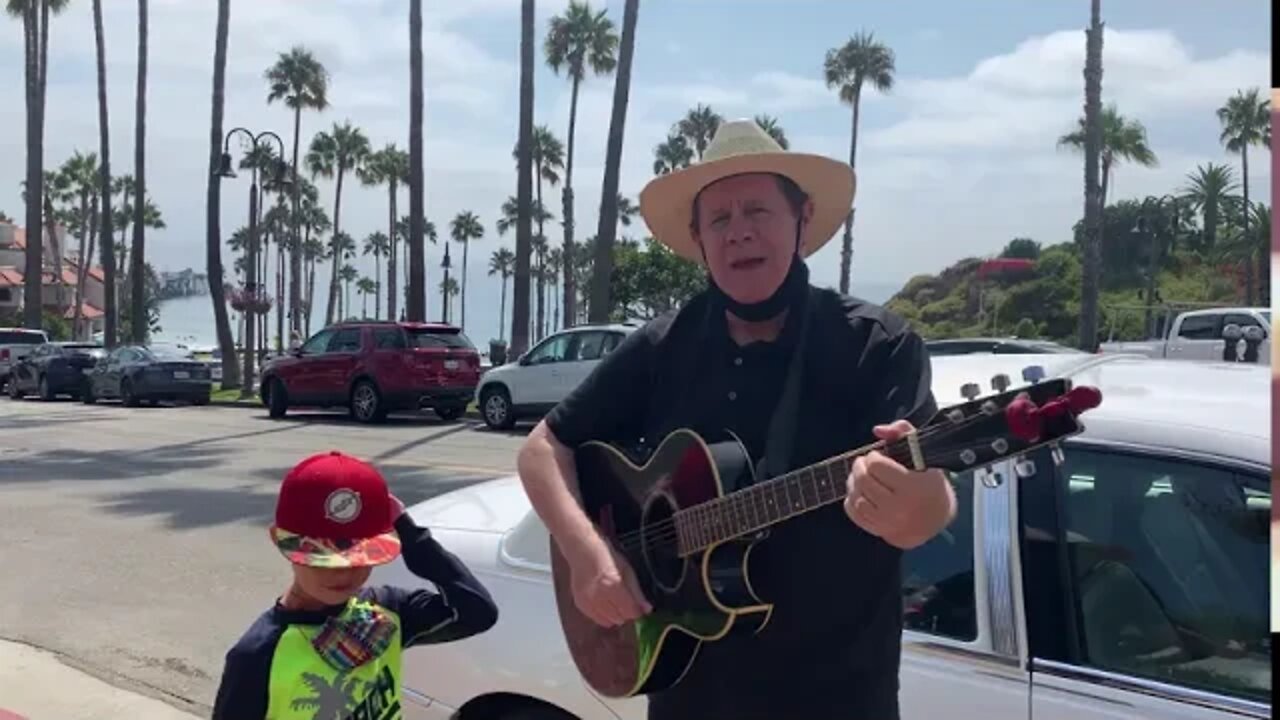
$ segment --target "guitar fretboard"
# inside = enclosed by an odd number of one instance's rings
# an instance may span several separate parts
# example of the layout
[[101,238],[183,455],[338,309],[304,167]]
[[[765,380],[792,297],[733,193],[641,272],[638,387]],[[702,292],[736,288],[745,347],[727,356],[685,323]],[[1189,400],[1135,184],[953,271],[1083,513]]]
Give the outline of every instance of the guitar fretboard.
[[731,539],[748,535],[785,520],[845,498],[847,494],[847,481],[856,458],[875,449],[909,467],[910,452],[904,439],[883,445],[877,443],[753,485],[720,498],[679,511],[675,518],[681,556],[687,555]]

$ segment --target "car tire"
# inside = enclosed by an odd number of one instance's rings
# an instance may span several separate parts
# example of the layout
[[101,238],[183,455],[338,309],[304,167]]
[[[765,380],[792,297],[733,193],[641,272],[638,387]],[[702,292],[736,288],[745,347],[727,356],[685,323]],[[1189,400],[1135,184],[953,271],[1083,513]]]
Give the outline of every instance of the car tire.
[[505,387],[499,385],[486,388],[481,394],[480,411],[483,419],[489,428],[495,430],[508,430],[514,427],[516,418],[511,403],[509,393]]
[[20,390],[16,377],[10,376],[7,382],[7,389],[9,397],[14,400],[22,400],[25,394]]
[[81,401],[85,404],[92,405],[96,403],[96,397],[93,390],[93,384],[91,380],[86,379],[83,384],[83,388],[81,392]]
[[41,375],[38,381],[38,394],[40,399],[46,402],[56,400],[56,395],[52,392],[48,383],[47,376]]
[[364,379],[355,383],[350,394],[349,411],[351,416],[358,421],[364,423],[377,423],[385,419],[386,411],[378,387],[370,380]]
[[276,419],[282,418],[287,414],[288,404],[287,392],[282,381],[276,378],[272,378],[267,386],[266,403],[269,413],[269,417]]
[[451,422],[457,420],[465,413],[466,407],[461,405],[455,405],[453,406],[443,406],[435,407],[434,411],[439,418],[446,422]]
[[121,382],[120,399],[123,406],[132,408],[139,407],[140,403],[140,399],[134,394],[130,381],[125,380]]

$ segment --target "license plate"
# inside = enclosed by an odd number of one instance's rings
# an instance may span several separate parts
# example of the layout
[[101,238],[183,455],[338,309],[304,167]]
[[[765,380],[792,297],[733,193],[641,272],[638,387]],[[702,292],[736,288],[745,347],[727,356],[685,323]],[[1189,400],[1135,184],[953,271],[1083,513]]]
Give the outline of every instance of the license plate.
[[174,379],[190,379],[190,373],[186,371],[174,371],[173,374]]
[[459,362],[456,360],[444,360],[444,368],[448,370],[455,370],[459,368]]

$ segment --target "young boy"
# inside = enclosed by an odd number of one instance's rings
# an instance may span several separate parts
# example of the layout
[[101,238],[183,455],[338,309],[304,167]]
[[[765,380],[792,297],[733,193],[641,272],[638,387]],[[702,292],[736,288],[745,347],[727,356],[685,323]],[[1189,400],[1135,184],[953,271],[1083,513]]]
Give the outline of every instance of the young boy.
[[[497,621],[497,609],[487,591],[456,557],[439,545],[426,529],[417,526],[375,468],[355,458],[334,452],[307,457],[286,476],[280,488],[271,536],[278,549],[292,563],[293,579],[285,594],[256,621],[228,653],[212,716],[213,720],[396,720],[400,719],[401,650],[414,645],[452,641],[483,632]],[[409,571],[434,584],[438,592],[381,586],[364,588],[373,566],[388,563],[401,554]]]

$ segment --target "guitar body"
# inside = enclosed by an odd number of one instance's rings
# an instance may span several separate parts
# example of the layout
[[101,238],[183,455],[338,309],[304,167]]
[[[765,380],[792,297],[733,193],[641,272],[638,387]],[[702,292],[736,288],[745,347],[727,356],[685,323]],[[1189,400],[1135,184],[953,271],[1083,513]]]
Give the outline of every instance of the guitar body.
[[553,579],[560,620],[575,665],[591,687],[609,697],[623,697],[646,694],[677,684],[691,666],[702,642],[722,638],[732,630],[758,631],[767,623],[771,609],[751,588],[747,565],[756,539],[731,540],[683,558],[677,552],[675,532],[669,521],[675,511],[714,500],[737,487],[737,480],[752,480],[753,472],[749,456],[737,441],[708,445],[699,435],[686,429],[670,433],[642,467],[612,446],[602,443],[586,443],[575,453],[583,508],[605,537],[630,562],[653,613],[615,628],[602,627],[580,612],[573,599],[569,569],[554,540],[551,544]]

